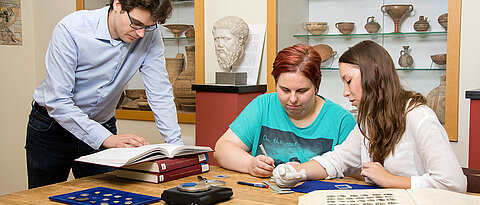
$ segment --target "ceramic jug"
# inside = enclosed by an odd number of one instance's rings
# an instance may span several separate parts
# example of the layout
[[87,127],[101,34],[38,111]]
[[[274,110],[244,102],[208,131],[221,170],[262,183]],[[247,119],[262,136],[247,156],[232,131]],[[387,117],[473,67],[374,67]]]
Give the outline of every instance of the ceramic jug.
[[378,32],[379,28],[380,30],[380,25],[376,22],[374,18],[376,17],[373,16],[371,16],[367,18],[367,22],[364,27],[365,27],[365,30],[369,33],[374,33]]
[[411,55],[410,55],[408,50],[409,48],[409,46],[403,46],[404,49],[401,51],[400,52],[400,57],[398,61],[399,65],[402,67],[411,67],[413,63],[413,59]]
[[428,18],[423,16],[419,16],[419,20],[418,21],[414,23],[414,29],[419,32],[424,32],[428,30],[429,28]]

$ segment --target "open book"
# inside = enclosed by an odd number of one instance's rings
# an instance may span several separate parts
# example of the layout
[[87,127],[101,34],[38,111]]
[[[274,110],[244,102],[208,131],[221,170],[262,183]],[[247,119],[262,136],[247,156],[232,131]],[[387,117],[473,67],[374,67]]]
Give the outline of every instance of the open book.
[[480,204],[480,196],[469,195],[445,190],[429,188],[422,188],[420,189],[374,189],[352,190],[320,190],[314,191],[299,197],[299,205],[320,204],[389,204],[412,205],[445,205],[459,204],[466,205],[476,205]]
[[178,156],[182,156],[186,155],[204,153],[213,151],[210,147],[167,144],[154,144],[133,148],[112,148],[108,149],[92,154],[80,157],[74,161],[90,163],[114,167],[121,167],[127,165],[163,158],[172,158]]

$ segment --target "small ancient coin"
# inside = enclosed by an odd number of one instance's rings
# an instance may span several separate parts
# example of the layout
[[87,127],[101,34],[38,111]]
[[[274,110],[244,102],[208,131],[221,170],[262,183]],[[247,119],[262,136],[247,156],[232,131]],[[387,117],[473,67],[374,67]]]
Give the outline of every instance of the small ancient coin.
[[89,198],[76,198],[75,201],[80,202],[84,202],[89,200]]

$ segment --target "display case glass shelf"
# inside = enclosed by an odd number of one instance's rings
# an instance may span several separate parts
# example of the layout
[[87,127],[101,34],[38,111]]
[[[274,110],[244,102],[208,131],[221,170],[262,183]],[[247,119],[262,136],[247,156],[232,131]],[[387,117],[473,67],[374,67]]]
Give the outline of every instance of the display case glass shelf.
[[194,0],[172,0],[172,3],[176,4],[189,3],[194,3]]
[[302,34],[294,34],[293,37],[303,37],[307,38],[318,37],[355,37],[376,36],[396,36],[394,37],[401,36],[445,36],[446,38],[447,32],[445,31],[437,31],[433,32],[412,32],[392,33],[368,33],[348,34],[324,34],[320,35]]
[[[396,68],[397,71],[446,71],[446,68],[416,68],[413,69],[409,68]],[[322,67],[321,70],[339,70],[339,68],[334,68]]]
[[164,40],[190,40],[194,41],[195,39],[195,37],[163,37]]

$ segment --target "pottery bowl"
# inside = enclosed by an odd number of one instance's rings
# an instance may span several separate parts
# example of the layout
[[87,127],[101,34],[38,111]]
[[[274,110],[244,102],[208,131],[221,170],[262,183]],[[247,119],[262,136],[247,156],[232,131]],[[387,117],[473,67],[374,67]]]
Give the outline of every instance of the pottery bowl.
[[143,89],[129,89],[125,90],[125,95],[126,97],[131,99],[133,100],[141,98],[142,99],[146,99],[146,97],[145,90]]
[[320,54],[322,62],[324,62],[329,59],[332,55],[333,54],[333,50],[329,45],[323,44],[319,44],[312,46],[319,54]]
[[447,54],[435,54],[437,55],[432,55],[430,56],[432,60],[435,64],[441,65],[445,65],[446,63],[447,58]]
[[324,33],[327,28],[327,22],[305,22],[304,24],[304,28],[308,31],[313,35],[320,35]]
[[446,30],[447,30],[448,22],[448,13],[446,13],[441,15],[440,15],[437,20],[438,20],[438,23]]
[[353,30],[355,26],[354,22],[339,22],[335,24],[335,27],[343,34],[350,34]]
[[148,102],[146,100],[142,101],[144,100],[140,101],[137,102],[139,108],[141,109],[139,110],[146,111],[151,111],[151,107],[150,109]]
[[183,24],[169,24],[165,25],[162,25],[171,31],[174,35],[174,37],[180,37],[183,32],[187,30],[187,29],[191,27],[191,25]]

